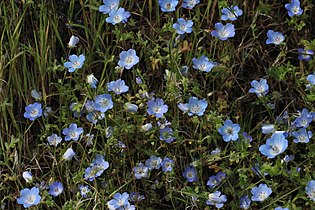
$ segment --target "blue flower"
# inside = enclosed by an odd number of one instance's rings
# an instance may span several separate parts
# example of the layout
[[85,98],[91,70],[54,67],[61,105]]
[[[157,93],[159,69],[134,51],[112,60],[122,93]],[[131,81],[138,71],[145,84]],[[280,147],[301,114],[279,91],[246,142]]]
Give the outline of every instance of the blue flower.
[[311,200],[314,201],[315,201],[315,180],[310,180],[312,181],[309,181],[305,189],[306,191],[306,193]]
[[206,202],[207,205],[213,205],[217,207],[215,208],[222,208],[224,204],[227,200],[226,195],[221,195],[221,192],[219,191],[215,191],[214,193],[210,193],[208,196],[208,200]]
[[267,35],[268,39],[266,40],[266,44],[273,44],[278,45],[282,43],[285,39],[285,38],[282,33],[273,31],[274,30],[268,30]]
[[160,140],[167,142],[165,143],[170,143],[174,141],[176,139],[173,135],[173,129],[168,127],[167,127],[160,129],[160,138],[159,136]]
[[164,12],[170,12],[175,11],[176,7],[178,3],[178,0],[160,0],[158,1],[160,8],[161,6],[161,10]]
[[56,134],[54,132],[52,135],[47,138],[49,145],[57,147],[57,146],[62,140],[63,139]]
[[226,173],[222,172],[218,172],[216,175],[216,179],[220,182],[222,182],[226,177]]
[[114,145],[120,149],[124,149],[127,148],[126,144],[123,142],[118,140],[118,142]]
[[133,169],[134,174],[136,179],[146,178],[148,176],[148,172],[149,168],[142,163],[139,163],[138,166],[134,166]]
[[111,209],[117,209],[126,205],[130,202],[128,202],[129,194],[126,192],[122,193],[124,194],[117,193],[113,195],[114,198],[107,203],[108,208]]
[[89,167],[85,169],[85,171],[84,178],[87,180],[92,181],[97,177],[101,176],[101,175],[109,166],[109,164],[106,160],[105,162],[104,156],[97,154],[99,155],[96,155]]
[[207,56],[201,56],[199,59],[195,58],[192,59],[193,64],[193,68],[199,70],[203,72],[209,72],[211,71],[213,67],[217,66],[217,63],[215,62],[210,61]]
[[126,110],[132,113],[137,113],[138,109],[138,106],[135,104],[131,104],[133,103],[126,102],[124,105],[125,110]]
[[252,141],[252,136],[251,136],[247,133],[246,132],[242,132],[242,135],[245,141],[248,143]]
[[194,7],[201,2],[199,1],[201,0],[184,0],[182,4],[182,7],[188,9],[193,9],[193,7]]
[[225,25],[224,26],[221,22],[215,24],[215,26],[216,30],[213,30],[211,33],[211,35],[218,38],[223,41],[227,40],[227,39],[235,36],[235,29],[233,24],[229,23],[228,23]]
[[86,112],[91,112],[95,111],[94,105],[94,101],[88,100],[87,100],[85,104],[84,103],[85,109],[88,111]]
[[280,207],[277,207],[273,210],[290,210],[287,208],[283,208],[279,206]]
[[183,173],[183,177],[187,179],[188,182],[193,182],[197,181],[197,176],[196,171],[194,167],[190,167],[188,165],[185,169],[185,171]]
[[199,100],[195,97],[191,97],[189,100],[188,107],[188,111],[189,109],[188,115],[191,116],[195,114],[195,115],[199,116],[203,116],[204,113],[206,108],[207,108],[207,101],[203,99]]
[[73,158],[76,154],[72,148],[68,148],[64,154],[63,157],[63,159],[67,160],[67,161],[72,159],[72,156]]
[[291,17],[296,16],[294,15],[299,16],[303,13],[303,11],[300,7],[300,1],[298,0],[291,0],[291,3],[285,4],[285,7],[288,11],[288,15]]
[[219,185],[220,183],[216,176],[214,175],[212,176],[210,176],[209,179],[206,184],[208,186],[212,189]]
[[39,189],[36,187],[34,187],[30,189],[28,188],[26,188],[20,191],[20,197],[16,199],[18,204],[22,204],[24,208],[27,208],[32,206],[35,205],[39,204],[41,200],[41,196],[39,194]]
[[174,161],[172,159],[165,157],[161,163],[162,169],[164,172],[169,172],[173,170]]
[[178,106],[179,109],[185,113],[189,111],[188,107],[188,103],[182,104],[184,103],[179,103]]
[[296,143],[308,143],[311,137],[312,137],[312,133],[311,131],[307,131],[305,128],[301,128],[298,132],[292,132],[292,136],[296,138],[293,141]]
[[239,124],[232,124],[234,123],[230,120],[226,120],[224,123],[224,125],[218,129],[218,131],[222,136],[223,140],[226,142],[232,141],[236,141],[239,137],[238,132],[240,131],[240,127]]
[[178,31],[176,32],[179,34],[191,33],[192,31],[193,21],[191,20],[187,20],[187,21],[183,18],[178,18],[177,23],[174,23],[173,26],[174,29]]
[[80,185],[79,187],[80,193],[82,197],[87,198],[87,195],[90,191],[90,189],[88,185]]
[[128,92],[129,88],[129,87],[125,85],[125,81],[120,79],[116,80],[118,81],[112,81],[108,83],[107,82],[108,91],[112,91],[116,94],[120,94],[123,93]]
[[108,23],[112,23],[110,24],[115,25],[122,22],[125,23],[127,22],[129,17],[130,17],[130,12],[126,11],[125,10],[124,8],[120,8],[117,10],[111,10],[109,13],[109,17],[106,18],[106,22]]
[[282,164],[283,162],[283,161],[287,163],[295,159],[295,156],[293,155],[286,155],[281,161]]
[[72,35],[69,41],[68,46],[69,48],[73,48],[76,47],[77,43],[78,45],[79,39],[79,38],[75,36]]
[[103,13],[103,14],[107,14],[111,12],[112,10],[116,10],[118,9],[119,1],[121,0],[103,0],[104,5],[102,5],[99,7],[99,11]]
[[310,84],[315,85],[315,75],[313,74],[309,74],[307,77],[307,81],[311,82],[310,83]]
[[65,141],[68,141],[72,139],[73,140],[77,141],[82,133],[83,133],[83,128],[81,127],[77,127],[77,124],[76,123],[70,124],[69,128],[64,128],[62,132],[65,136],[66,134]]
[[143,83],[142,79],[140,77],[136,77],[136,82],[138,85],[142,85]]
[[240,208],[245,209],[249,209],[250,207],[251,201],[248,195],[243,195],[240,199]]
[[60,182],[56,182],[52,183],[49,187],[49,194],[55,197],[59,195],[63,192],[64,188],[62,183]]
[[265,184],[260,184],[259,187],[255,187],[251,189],[252,196],[251,200],[253,201],[257,201],[262,202],[268,198],[272,192],[272,189],[270,188]]
[[99,111],[98,111],[95,110],[91,112],[86,115],[86,119],[90,122],[94,124],[97,124],[98,120],[100,120],[104,119],[105,115],[106,114],[102,113]]
[[36,102],[32,104],[29,104],[29,105],[25,107],[25,110],[24,117],[30,119],[32,121],[33,121],[38,118],[42,116],[42,105],[40,103]]
[[306,108],[304,108],[300,114],[300,116],[296,118],[294,122],[293,123],[296,127],[300,127],[307,128],[312,121],[313,121],[313,117],[311,113],[310,114]]
[[22,175],[22,176],[27,183],[31,183],[33,181],[33,177],[31,173],[32,172],[26,171],[24,171]]
[[298,48],[298,52],[299,54],[298,59],[301,60],[310,61],[311,58],[314,53],[315,52],[311,50],[307,50],[304,48]]
[[157,118],[161,118],[168,110],[168,106],[163,103],[165,102],[161,99],[158,98],[154,99],[154,98],[148,101],[148,107],[147,112],[149,115],[153,115]]
[[136,192],[131,192],[130,195],[130,201],[136,203],[140,203],[140,201],[145,199],[146,198],[142,195]]
[[189,73],[189,67],[187,66],[182,66],[180,70],[180,72],[184,77],[188,77]]
[[229,20],[233,21],[238,19],[237,18],[243,14],[243,11],[237,6],[230,6],[232,7],[224,8],[221,10],[222,13],[221,20],[227,21],[225,20]]
[[42,96],[41,92],[36,91],[38,90],[33,89],[32,91],[31,89],[31,95],[34,99],[38,101],[41,100]]
[[274,132],[275,130],[275,125],[273,124],[266,124],[268,125],[263,125],[262,128],[262,133],[265,134],[269,134]]
[[134,49],[130,49],[127,51],[122,51],[119,56],[120,58],[119,62],[118,63],[119,66],[124,68],[129,69],[131,68],[139,62],[139,58],[136,54],[136,51]]
[[249,93],[256,93],[257,96],[260,97],[264,96],[268,93],[269,89],[269,85],[267,84],[267,80],[265,79],[260,79],[259,83],[257,80],[253,80],[251,83],[252,88],[250,88]]
[[208,181],[206,185],[210,187],[212,189],[220,184],[220,182],[226,178],[226,174],[223,172],[218,172],[216,175],[210,176]]
[[89,75],[88,75],[86,79],[87,83],[92,87],[90,88],[94,88],[95,89],[98,82],[97,78],[92,74],[91,74]]
[[220,148],[216,148],[209,153],[212,155],[216,155],[220,153],[221,152]]
[[150,159],[146,160],[145,164],[148,168],[149,170],[156,169],[160,169],[162,160],[160,157],[154,156],[150,156]]
[[65,62],[64,65],[65,68],[68,68],[68,72],[73,72],[77,70],[78,69],[82,68],[83,65],[85,60],[85,56],[82,54],[78,56],[76,55],[70,55],[69,57],[69,61]]
[[266,144],[260,146],[259,149],[259,150],[261,153],[269,158],[273,158],[278,155],[282,153],[287,149],[288,145],[288,141],[285,137],[282,131],[277,131],[270,137],[272,138],[267,139]]
[[148,123],[146,124],[142,126],[141,125],[141,130],[144,131],[148,131],[153,127],[151,123]]
[[94,109],[103,113],[104,113],[108,110],[113,108],[113,104],[111,95],[107,94],[100,94],[102,95],[97,95],[94,99]]

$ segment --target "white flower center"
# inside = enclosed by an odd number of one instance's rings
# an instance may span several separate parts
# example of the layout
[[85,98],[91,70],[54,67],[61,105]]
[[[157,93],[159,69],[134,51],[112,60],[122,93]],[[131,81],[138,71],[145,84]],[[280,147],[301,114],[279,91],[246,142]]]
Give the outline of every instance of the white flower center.
[[165,5],[165,8],[168,10],[170,10],[172,7],[171,3],[169,3]]
[[236,17],[234,13],[231,11],[227,14],[228,18],[235,18]]
[[270,147],[272,151],[274,154],[278,154],[280,151],[279,147],[275,145],[270,145]]
[[265,92],[265,88],[263,86],[259,85],[260,86],[256,87],[256,91],[259,93],[264,93]]
[[187,177],[189,178],[193,178],[194,177],[194,173],[192,171],[188,171],[190,172],[187,172]]
[[233,128],[232,127],[228,127],[225,129],[225,133],[229,135],[233,135]]
[[301,125],[304,126],[302,127],[307,126],[308,122],[305,118],[301,120]]
[[101,106],[104,107],[108,106],[109,102],[109,100],[107,99],[102,99],[100,102]]
[[156,160],[152,160],[151,164],[153,168],[154,167],[158,166],[158,161]]
[[122,21],[122,17],[120,15],[116,15],[114,18],[114,22],[119,23]]
[[185,31],[187,28],[185,24],[181,24],[183,25],[180,25],[180,30]]
[[121,91],[120,87],[117,87],[113,88],[114,92],[120,93]]
[[197,113],[201,111],[201,107],[199,105],[195,105],[191,107],[190,111],[193,113]]
[[262,191],[264,192],[260,192],[258,196],[261,201],[262,199],[262,201],[266,199],[267,197],[267,196],[266,192]]
[[155,106],[153,109],[153,110],[155,113],[159,113],[161,110],[162,109],[158,106]]
[[77,137],[77,133],[73,131],[69,133],[70,137],[72,138],[76,138]]
[[305,142],[307,139],[308,138],[304,135],[299,135],[298,140],[299,138],[300,142]]
[[137,173],[141,174],[145,173],[143,167],[139,167],[137,170]]
[[274,38],[274,42],[278,44],[279,44],[283,41],[281,37],[277,36]]
[[228,36],[228,32],[224,27],[222,30],[218,31],[219,36],[223,38]]
[[36,117],[38,115],[39,111],[37,109],[33,109],[30,114],[31,117]]
[[296,6],[292,8],[292,13],[296,14],[299,13],[300,9],[300,8]]
[[119,199],[118,201],[118,205],[121,206],[123,206],[124,202],[124,200],[123,199]]
[[27,196],[26,202],[29,204],[33,204],[34,203],[36,198],[35,195],[31,195]]
[[125,63],[129,65],[133,63],[134,61],[134,60],[133,56],[128,56],[127,58],[126,56]]
[[76,61],[74,62],[73,63],[72,67],[74,68],[78,68],[80,64],[80,62]]
[[196,2],[195,0],[189,0],[188,3],[188,5],[192,7],[193,6],[197,3]]
[[117,4],[113,3],[109,6],[110,10],[112,10],[117,6],[115,5]]
[[51,145],[56,146],[58,145],[57,139],[55,138],[51,141]]

